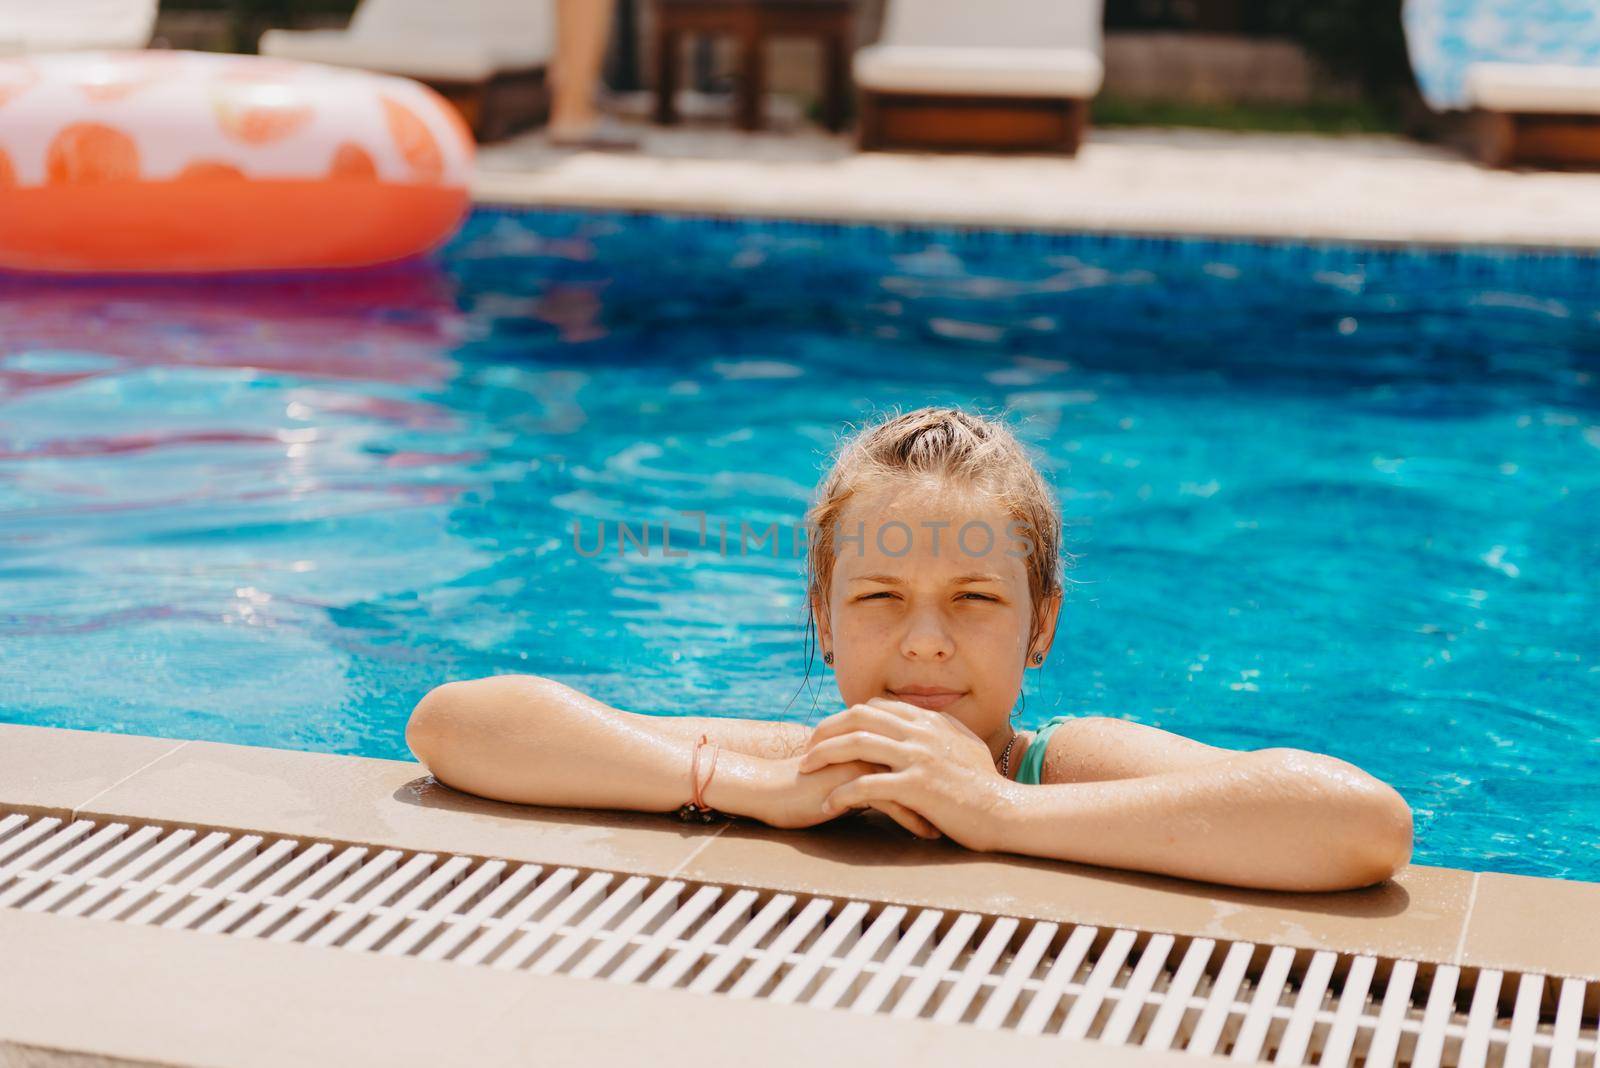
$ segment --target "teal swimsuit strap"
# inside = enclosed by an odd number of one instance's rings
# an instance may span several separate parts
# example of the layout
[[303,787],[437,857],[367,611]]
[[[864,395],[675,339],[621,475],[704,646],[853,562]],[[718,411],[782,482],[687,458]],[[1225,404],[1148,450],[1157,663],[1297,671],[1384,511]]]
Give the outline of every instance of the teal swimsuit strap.
[[1037,730],[1025,753],[1016,777],[1017,783],[1037,785],[1041,783],[1042,771],[1049,738],[1055,728],[1071,719],[1071,716],[1057,716]]

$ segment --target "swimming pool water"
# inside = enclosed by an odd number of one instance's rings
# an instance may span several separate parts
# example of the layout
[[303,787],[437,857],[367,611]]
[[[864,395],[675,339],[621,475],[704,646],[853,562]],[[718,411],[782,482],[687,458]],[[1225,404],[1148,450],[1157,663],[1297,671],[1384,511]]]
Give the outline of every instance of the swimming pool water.
[[[416,699],[438,681],[512,671],[551,675],[632,711],[819,719],[838,704],[820,655],[806,672],[802,565],[790,534],[740,557],[737,524],[797,523],[837,430],[892,406],[949,403],[1011,409],[1059,489],[1076,568],[1051,661],[1029,677],[1021,726],[1061,713],[1119,715],[1228,747],[1291,746],[1335,754],[1395,785],[1417,813],[1415,862],[1600,880],[1600,536],[1600,270],[1592,256],[1465,253],[481,210],[433,264],[344,276],[204,281],[0,281],[0,720],[404,758],[403,724]],[[616,552],[616,520],[654,528],[650,556]],[[706,513],[714,537],[698,548],[683,510]],[[573,522],[589,550],[604,519],[609,547],[593,557],[574,549]],[[687,557],[661,556],[662,522]],[[729,556],[715,550],[721,520],[735,533]]]

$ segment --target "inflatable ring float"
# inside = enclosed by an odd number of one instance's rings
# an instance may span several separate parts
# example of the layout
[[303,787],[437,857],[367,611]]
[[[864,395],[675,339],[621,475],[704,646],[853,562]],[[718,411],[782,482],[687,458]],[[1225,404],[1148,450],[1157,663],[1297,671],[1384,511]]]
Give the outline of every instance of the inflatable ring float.
[[72,272],[200,272],[354,267],[386,262],[425,251],[453,233],[468,208],[474,141],[455,109],[433,90],[408,79],[328,66],[252,56],[173,51],[59,53],[0,60],[0,269]]

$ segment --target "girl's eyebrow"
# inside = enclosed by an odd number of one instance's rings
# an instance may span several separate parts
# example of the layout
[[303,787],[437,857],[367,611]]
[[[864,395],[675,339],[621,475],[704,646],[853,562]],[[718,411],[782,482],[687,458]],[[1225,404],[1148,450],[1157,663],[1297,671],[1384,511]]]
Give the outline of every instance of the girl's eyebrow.
[[[951,585],[960,585],[985,582],[992,582],[999,583],[1004,581],[1001,576],[987,573],[972,573],[956,577],[951,580]],[[903,580],[893,575],[878,573],[851,577],[850,582],[873,582],[890,585],[903,585]]]

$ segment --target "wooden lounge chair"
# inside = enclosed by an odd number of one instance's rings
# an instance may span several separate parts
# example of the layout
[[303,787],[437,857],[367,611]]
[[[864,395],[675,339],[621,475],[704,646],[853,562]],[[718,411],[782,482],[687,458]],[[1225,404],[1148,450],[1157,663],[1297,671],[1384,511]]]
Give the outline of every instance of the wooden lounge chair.
[[860,144],[863,149],[898,148],[1044,151],[1075,154],[1088,124],[1088,103],[1102,85],[1102,0],[889,0],[881,42],[858,51],[853,62],[860,107]]
[[157,0],[0,0],[0,56],[59,51],[138,49],[147,47],[153,34],[158,10]]
[[1520,0],[1405,0],[1403,14],[1408,50],[1421,92],[1428,105],[1456,126],[1465,148],[1490,167],[1523,164],[1600,164],[1600,7],[1591,0],[1546,0],[1536,5]]
[[1478,63],[1467,68],[1466,85],[1474,120],[1473,143],[1478,159],[1490,167],[1520,164],[1600,164],[1600,67],[1496,63]]
[[553,50],[553,0],[361,0],[348,29],[297,31],[274,29],[262,34],[258,50],[264,55],[366,69],[410,77],[432,86],[454,103],[479,141],[489,141],[544,120],[549,108],[544,75]]

